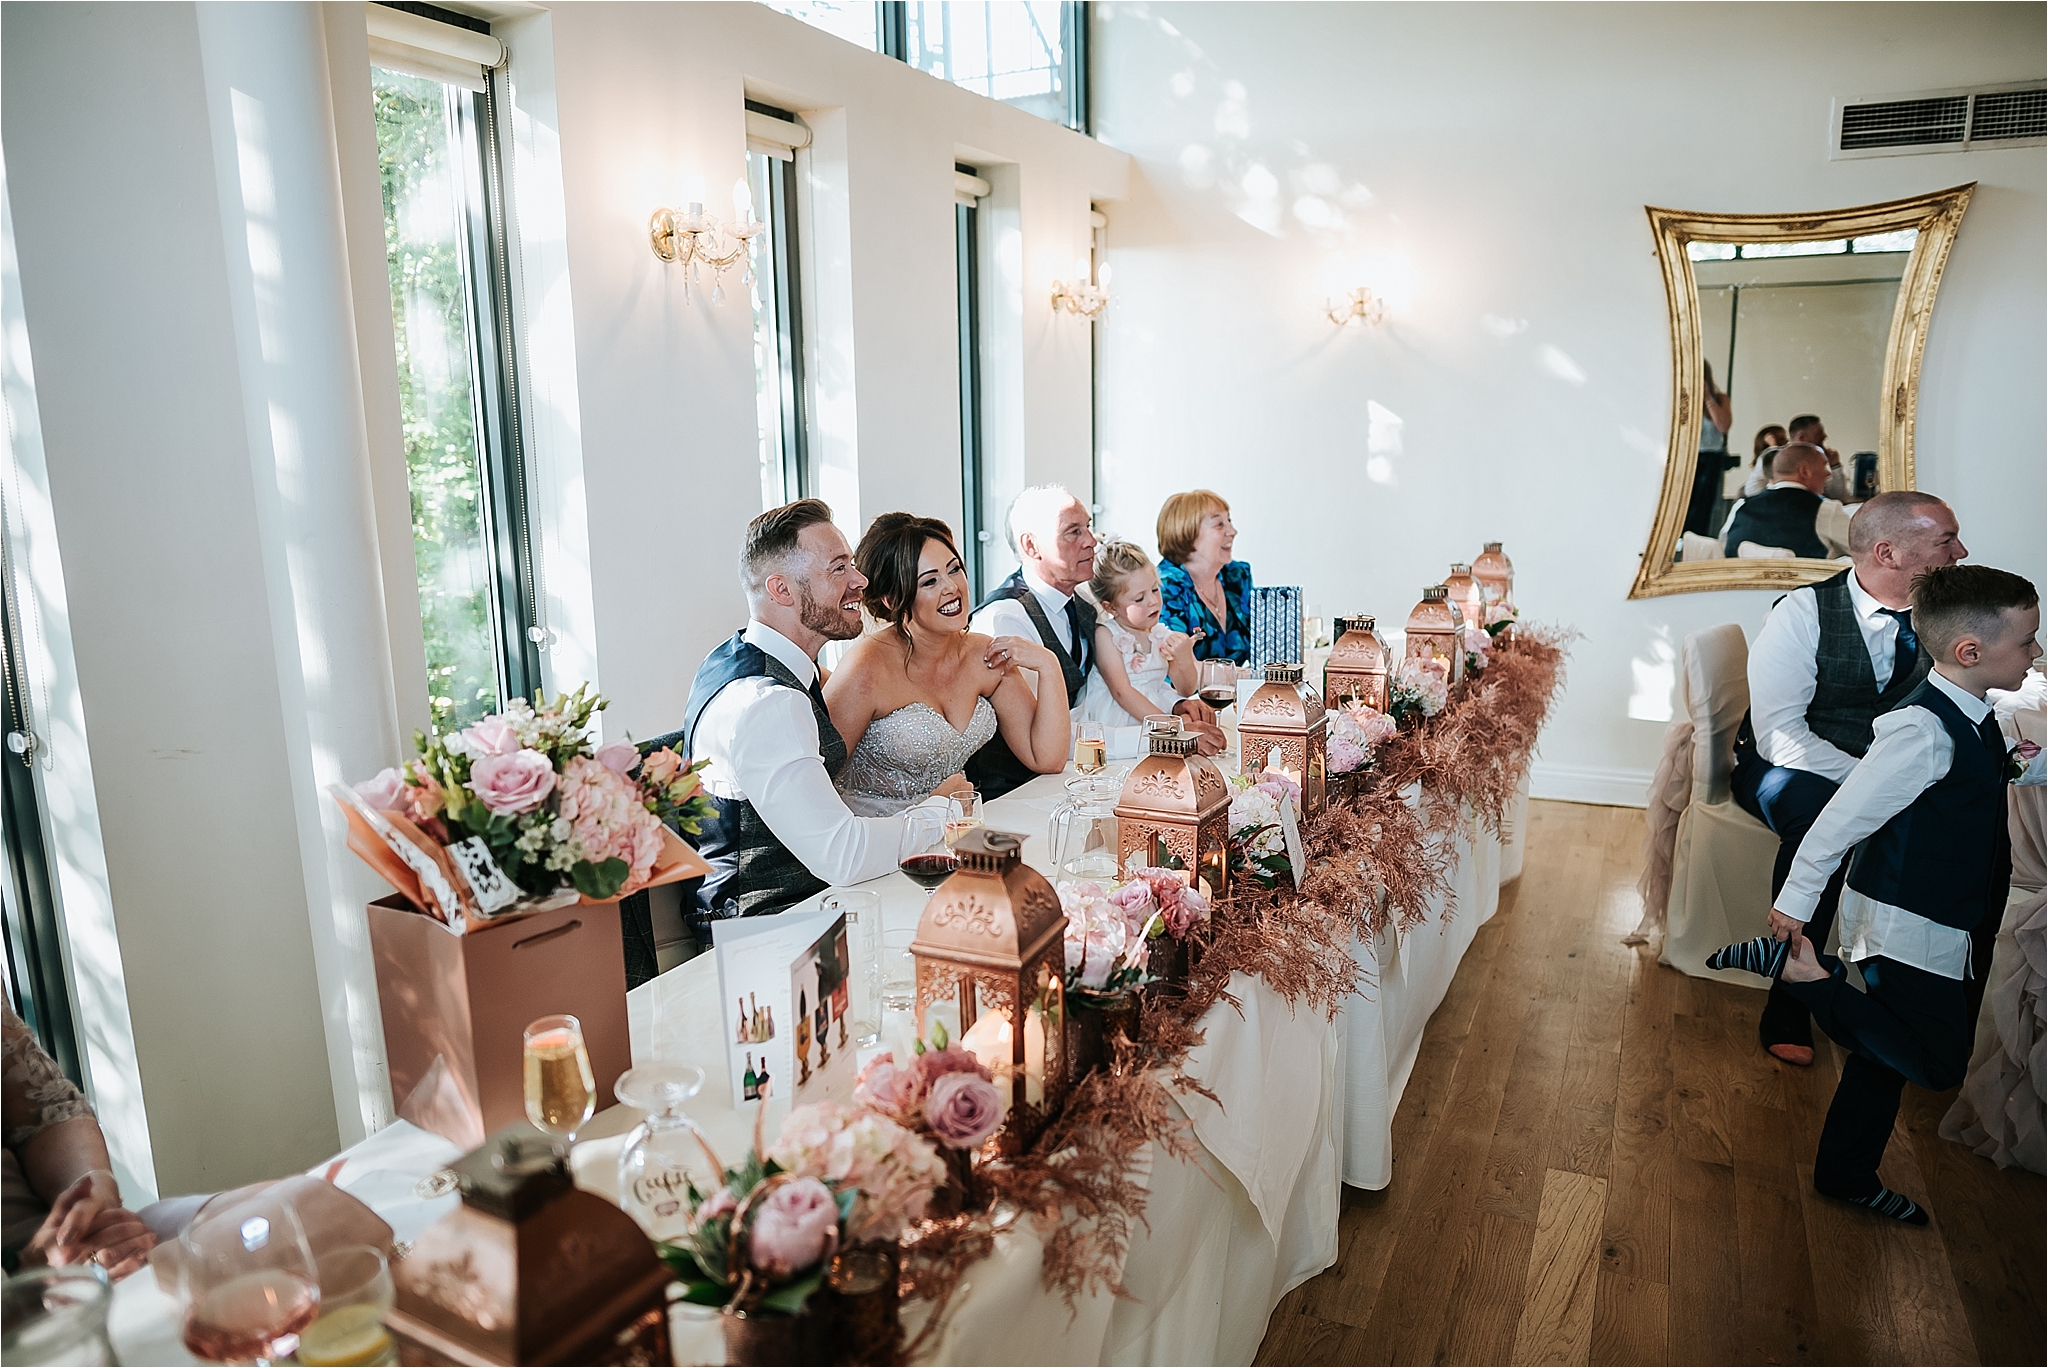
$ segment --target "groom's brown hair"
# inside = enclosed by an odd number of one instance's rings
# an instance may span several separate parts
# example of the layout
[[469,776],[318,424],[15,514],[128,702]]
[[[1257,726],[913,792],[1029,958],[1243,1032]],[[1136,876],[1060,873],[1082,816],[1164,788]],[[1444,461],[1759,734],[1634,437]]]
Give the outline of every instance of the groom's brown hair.
[[832,522],[831,510],[821,499],[806,498],[769,510],[749,523],[741,552],[739,568],[742,587],[751,597],[764,594],[766,577],[785,569],[787,560],[799,547],[799,537],[808,526]]

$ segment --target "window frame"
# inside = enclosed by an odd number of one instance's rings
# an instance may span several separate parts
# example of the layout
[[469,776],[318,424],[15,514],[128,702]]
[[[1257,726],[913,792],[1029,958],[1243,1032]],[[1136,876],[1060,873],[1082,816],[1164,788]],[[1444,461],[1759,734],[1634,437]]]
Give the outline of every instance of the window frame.
[[[784,503],[814,496],[816,485],[809,440],[809,418],[800,243],[801,196],[796,154],[786,159],[754,152],[766,158],[767,204],[759,206],[769,237],[768,265],[772,274],[773,316],[780,395],[780,452]],[[796,124],[802,122],[794,112],[747,98],[745,109]]]
[[[1062,93],[1065,107],[1063,126],[1092,137],[1092,107],[1089,90],[1092,7],[1088,0],[1062,0],[1060,12]],[[910,62],[907,0],[876,0],[879,52],[898,61]]]
[[[955,202],[958,348],[962,490],[962,539],[965,545],[971,598],[978,603],[985,592],[986,550],[992,538],[984,514],[984,448],[982,431],[978,206]],[[978,176],[980,171],[963,163],[955,163],[955,172]]]

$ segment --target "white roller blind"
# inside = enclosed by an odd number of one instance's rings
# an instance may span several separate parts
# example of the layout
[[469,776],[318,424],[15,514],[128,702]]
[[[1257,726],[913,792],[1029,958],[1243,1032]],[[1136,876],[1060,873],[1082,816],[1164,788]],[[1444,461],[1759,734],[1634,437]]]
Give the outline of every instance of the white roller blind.
[[502,64],[506,52],[502,43],[495,37],[373,3],[365,4],[370,60],[376,66],[437,80],[475,91],[485,89],[485,70]]
[[970,208],[975,207],[979,199],[991,194],[992,186],[988,181],[979,177],[956,169],[955,176],[956,203]]
[[809,146],[811,131],[802,124],[750,110],[745,111],[748,150],[786,161],[793,159],[793,151]]

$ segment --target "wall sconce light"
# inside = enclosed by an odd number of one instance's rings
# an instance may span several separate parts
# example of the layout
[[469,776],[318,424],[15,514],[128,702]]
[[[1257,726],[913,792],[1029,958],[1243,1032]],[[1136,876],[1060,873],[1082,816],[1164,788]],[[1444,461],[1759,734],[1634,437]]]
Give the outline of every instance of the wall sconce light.
[[691,202],[686,209],[656,208],[649,220],[650,244],[655,255],[664,262],[683,266],[685,299],[689,303],[692,282],[701,285],[701,266],[709,265],[714,275],[713,304],[723,305],[722,277],[725,271],[743,259],[748,261],[741,284],[752,283],[749,241],[766,226],[753,218],[751,191],[745,178],[736,183],[734,192],[735,220],[731,226],[721,225],[716,216],[706,214],[701,203]]
[[1063,310],[1092,320],[1098,316],[1110,301],[1108,290],[1111,274],[1110,263],[1104,262],[1099,270],[1099,283],[1091,284],[1088,279],[1088,263],[1084,260],[1077,260],[1074,282],[1070,284],[1057,279],[1052,284],[1051,304],[1055,312]]
[[1356,324],[1377,325],[1384,321],[1386,309],[1385,301],[1374,296],[1371,288],[1362,286],[1353,290],[1340,301],[1324,300],[1324,310],[1332,323],[1339,326]]

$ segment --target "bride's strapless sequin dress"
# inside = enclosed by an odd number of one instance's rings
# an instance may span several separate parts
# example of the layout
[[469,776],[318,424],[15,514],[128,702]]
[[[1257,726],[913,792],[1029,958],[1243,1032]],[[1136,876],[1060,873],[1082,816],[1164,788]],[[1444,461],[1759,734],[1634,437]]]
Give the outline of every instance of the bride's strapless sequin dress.
[[872,721],[835,782],[849,809],[862,816],[893,816],[930,795],[940,783],[963,769],[967,759],[994,737],[998,725],[994,708],[986,697],[979,698],[965,731],[955,729],[940,711],[923,702],[913,703]]

